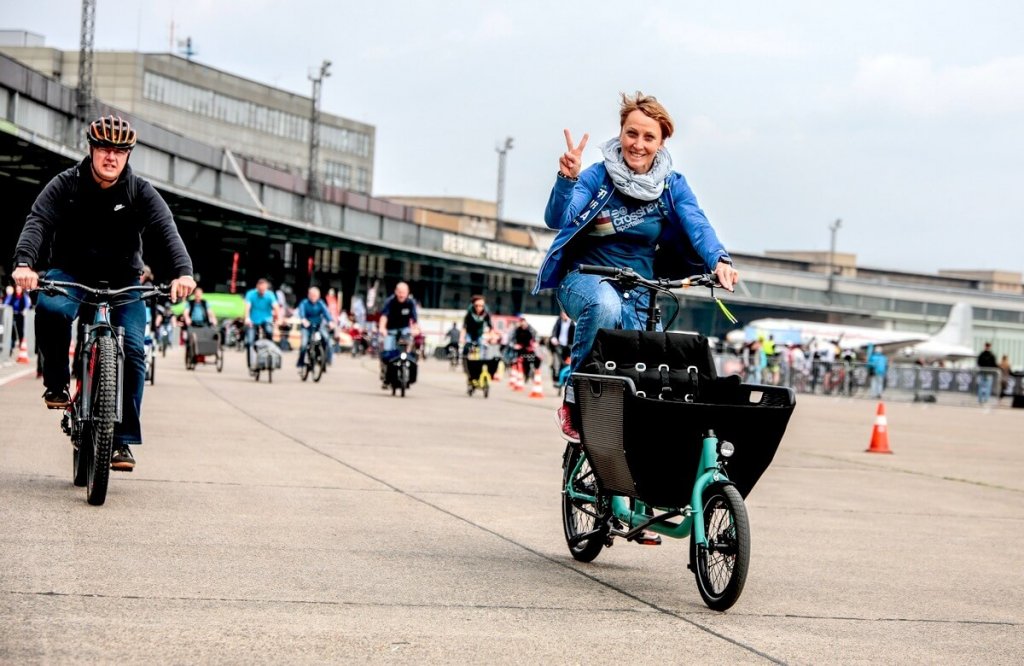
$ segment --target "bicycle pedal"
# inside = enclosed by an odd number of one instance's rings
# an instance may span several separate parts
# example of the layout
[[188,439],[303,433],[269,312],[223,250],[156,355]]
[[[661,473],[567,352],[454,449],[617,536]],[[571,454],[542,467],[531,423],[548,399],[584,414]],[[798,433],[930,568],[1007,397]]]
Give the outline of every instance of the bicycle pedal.
[[129,473],[134,471],[134,465],[127,467],[118,467],[112,464],[110,470],[112,471],[122,472]]
[[654,546],[658,546],[662,544],[662,538],[658,535],[640,535],[633,540],[640,545]]

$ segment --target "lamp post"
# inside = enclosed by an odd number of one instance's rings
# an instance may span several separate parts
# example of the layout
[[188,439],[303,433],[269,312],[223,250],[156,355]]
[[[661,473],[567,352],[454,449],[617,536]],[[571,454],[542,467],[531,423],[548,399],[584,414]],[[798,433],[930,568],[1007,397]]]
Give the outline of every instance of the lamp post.
[[513,137],[507,137],[504,144],[496,147],[496,151],[499,155],[498,168],[497,194],[496,203],[498,223],[503,218],[504,212],[504,195],[506,164],[506,158],[508,151],[513,148]]
[[315,222],[315,208],[316,202],[320,197],[319,184],[317,175],[318,157],[320,142],[320,106],[321,90],[323,79],[330,76],[331,61],[324,59],[317,75],[310,74],[308,78],[313,82],[310,124],[310,134],[306,205],[305,216],[307,222]]
[[830,305],[833,301],[833,296],[835,269],[835,258],[836,234],[841,225],[841,219],[836,219],[829,227],[831,233],[831,237],[828,264],[828,276],[827,299]]

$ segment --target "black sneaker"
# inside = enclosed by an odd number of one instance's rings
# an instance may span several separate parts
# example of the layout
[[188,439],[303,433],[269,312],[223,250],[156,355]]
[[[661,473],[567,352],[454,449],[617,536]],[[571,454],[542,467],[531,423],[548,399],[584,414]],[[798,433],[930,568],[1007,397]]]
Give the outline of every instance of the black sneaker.
[[70,403],[70,397],[67,389],[55,390],[47,389],[43,395],[43,399],[48,409],[66,409]]
[[135,460],[128,445],[122,445],[113,449],[111,460],[111,469],[115,471],[120,471],[129,472],[133,471],[135,464]]

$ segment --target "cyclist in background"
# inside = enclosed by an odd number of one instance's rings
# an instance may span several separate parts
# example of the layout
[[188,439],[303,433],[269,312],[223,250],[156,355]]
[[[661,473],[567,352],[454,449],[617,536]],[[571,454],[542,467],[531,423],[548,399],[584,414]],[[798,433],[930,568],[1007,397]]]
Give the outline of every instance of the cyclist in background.
[[203,297],[203,291],[201,287],[196,287],[191,298],[189,299],[183,312],[185,326],[189,328],[194,327],[216,327],[217,323],[216,315],[209,307],[208,303]]
[[416,300],[410,296],[409,284],[400,281],[396,286],[393,295],[388,297],[382,307],[378,324],[379,331],[384,339],[383,344],[383,351],[387,352],[394,351],[397,347],[397,341],[399,337],[413,336],[418,332]]
[[471,304],[465,315],[460,333],[459,343],[463,348],[463,354],[467,353],[470,346],[476,346],[483,350],[485,335],[493,331],[493,327],[490,314],[486,306],[486,301],[482,295],[477,294],[471,297]]
[[[256,340],[256,328],[259,327],[263,332],[266,339],[272,339],[274,323],[280,319],[280,308],[277,298],[269,289],[269,280],[260,277],[255,288],[251,289],[246,293],[244,321],[246,328],[246,342],[247,350],[251,350]],[[247,363],[251,364],[252,353],[247,353]]]
[[[46,185],[33,204],[17,244],[13,280],[24,289],[36,289],[45,258],[40,256],[40,250],[48,241],[51,249],[47,280],[77,282],[94,288],[105,282],[111,288],[139,285],[143,269],[143,243],[166,254],[174,276],[169,289],[173,302],[188,296],[197,285],[192,277],[192,263],[166,203],[148,181],[134,174],[128,163],[138,133],[121,117],[105,116],[91,122],[86,131],[90,154],[81,162],[57,175]],[[125,328],[122,420],[114,428],[112,469],[131,472],[136,462],[128,446],[142,444],[140,415],[145,373],[144,341],[147,306],[138,299],[112,309],[111,324]],[[70,401],[68,355],[73,320],[79,316],[81,291],[69,289],[70,296],[40,294],[36,310],[36,327],[40,352],[46,359],[42,368],[46,390],[42,398],[49,409],[65,409]]]
[[318,287],[313,286],[308,289],[307,298],[300,302],[296,310],[296,314],[301,320],[301,344],[296,368],[301,370],[305,363],[305,358],[313,330],[319,330],[325,340],[327,349],[327,363],[331,362],[333,354],[329,331],[334,325],[334,321],[326,304],[321,298],[321,293]]

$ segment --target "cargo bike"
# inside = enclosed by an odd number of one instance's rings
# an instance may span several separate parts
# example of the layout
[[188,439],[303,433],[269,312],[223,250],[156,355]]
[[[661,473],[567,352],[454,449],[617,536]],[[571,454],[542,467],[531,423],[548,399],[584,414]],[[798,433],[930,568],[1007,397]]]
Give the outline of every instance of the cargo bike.
[[650,532],[670,538],[689,538],[689,568],[694,573],[699,593],[708,607],[723,612],[736,602],[744,588],[751,551],[749,523],[744,500],[773,459],[796,403],[794,393],[789,388],[741,383],[739,377],[717,378],[707,339],[701,335],[658,331],[661,315],[657,294],[692,286],[719,287],[713,275],[700,275],[680,280],[645,279],[631,270],[583,265],[580,272],[601,275],[621,288],[648,290],[647,331],[599,330],[590,359],[572,376],[581,444],[568,444],[563,456],[562,508],[564,533],[572,557],[588,563],[617,538],[640,543],[650,542]]
[[469,343],[466,347],[464,355],[464,367],[467,377],[467,395],[472,397],[475,391],[479,390],[485,398],[489,397],[490,387],[502,361],[500,357],[486,358],[483,349],[479,344]]
[[216,327],[192,325],[188,328],[185,344],[185,366],[187,370],[194,370],[199,363],[206,364],[212,360],[218,372],[222,372],[224,367],[223,336],[220,329]]

